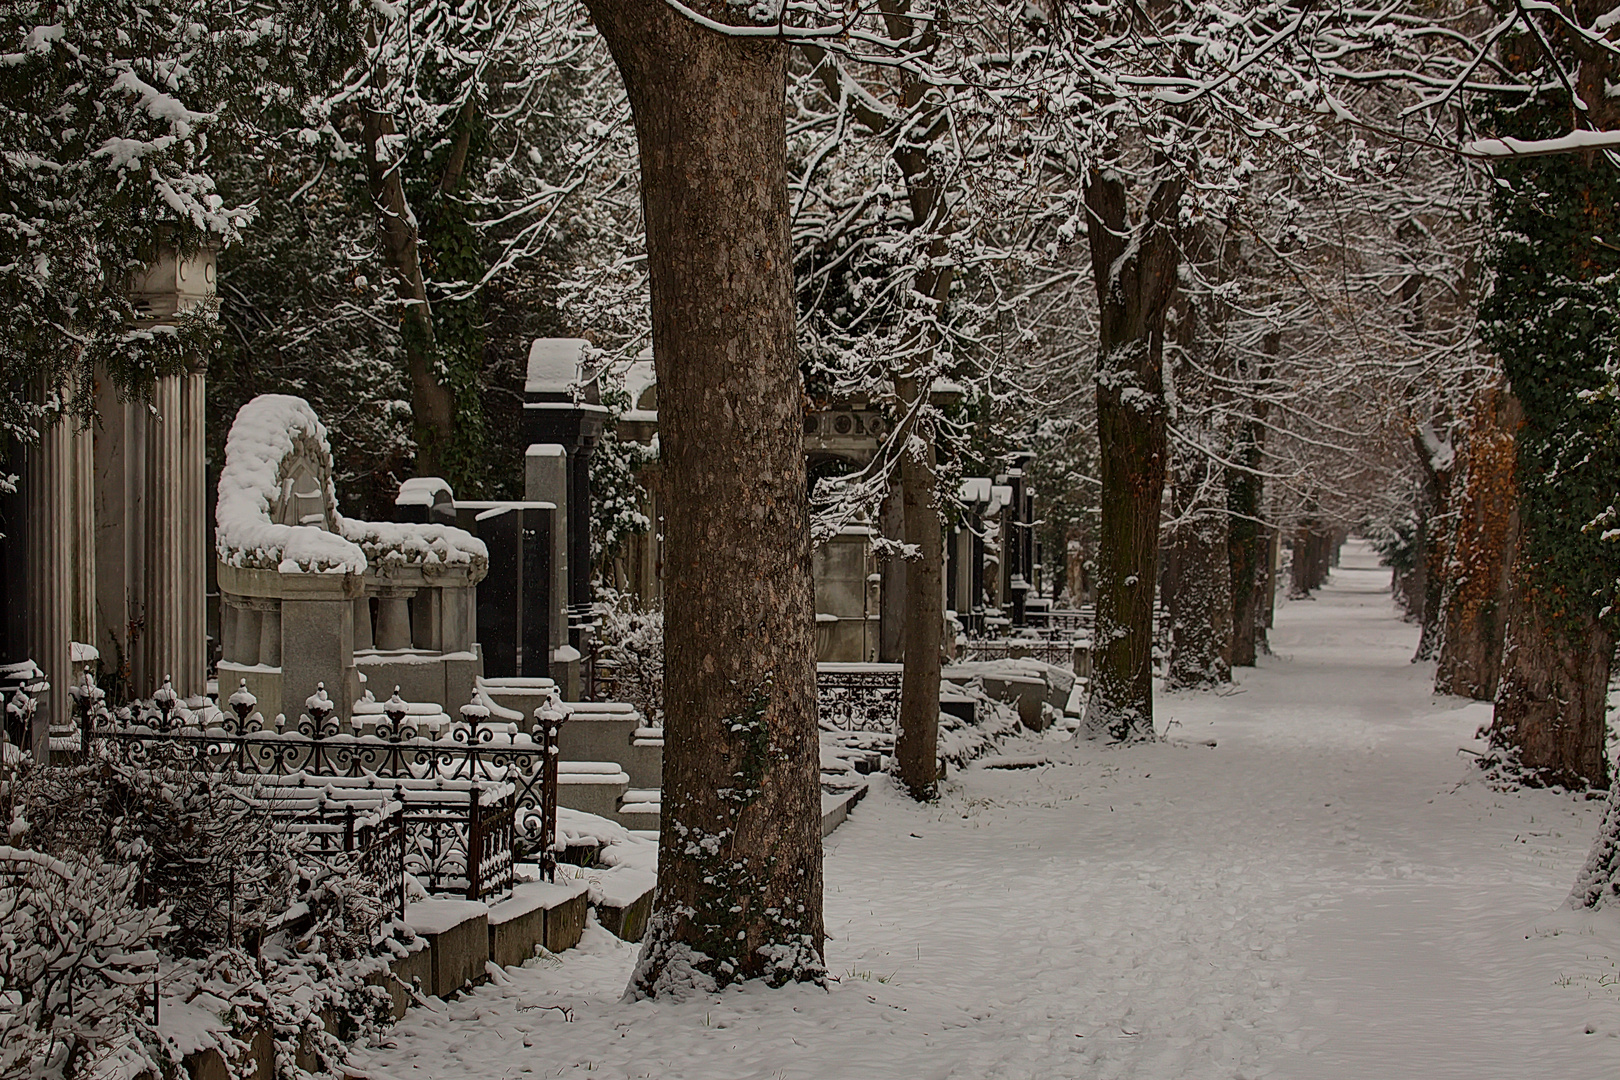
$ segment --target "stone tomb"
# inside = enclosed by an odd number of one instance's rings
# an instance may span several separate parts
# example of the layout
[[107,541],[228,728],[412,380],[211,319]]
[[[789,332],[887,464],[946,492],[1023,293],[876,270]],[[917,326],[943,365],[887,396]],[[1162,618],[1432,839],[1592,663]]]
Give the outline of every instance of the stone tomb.
[[406,699],[454,707],[471,700],[482,665],[477,647],[476,587],[488,570],[486,545],[462,529],[438,524],[364,522],[339,514],[325,429],[302,398],[263,394],[242,407],[231,430],[220,480],[216,536],[223,656],[218,668],[221,686],[245,680],[267,718],[282,712],[295,721],[305,700],[323,683],[339,717],[349,716],[364,684],[387,691],[397,685]]

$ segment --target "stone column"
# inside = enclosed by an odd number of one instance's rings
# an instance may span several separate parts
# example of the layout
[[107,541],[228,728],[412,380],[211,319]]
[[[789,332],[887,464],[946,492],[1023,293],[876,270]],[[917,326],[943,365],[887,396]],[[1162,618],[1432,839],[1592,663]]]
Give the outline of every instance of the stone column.
[[[145,670],[144,622],[146,526],[146,428],[149,414],[141,402],[118,400],[110,379],[102,379],[97,399],[100,422],[94,434],[95,475],[96,635],[91,642],[102,654],[102,688],[115,696],[133,696],[135,670]],[[224,643],[229,650],[235,642],[228,636]]]
[[971,543],[968,571],[970,575],[969,600],[968,604],[969,612],[981,612],[986,605],[984,574],[986,555],[983,531],[985,524],[979,507],[975,507],[978,528],[972,530]]
[[354,647],[356,651],[373,649],[373,630],[369,597],[363,595],[354,601]]
[[[143,627],[144,647],[132,650],[133,693],[149,696],[167,675],[182,698],[199,698],[206,690],[206,526],[207,498],[204,465],[205,357],[191,357],[186,372],[157,380],[145,425],[145,519],[137,543],[144,579],[129,598],[141,606],[138,625]],[[131,282],[131,298],[141,315],[138,327],[173,327],[189,312],[204,310],[216,287],[215,253],[207,248],[183,259],[176,246],[163,244],[156,259]],[[140,446],[129,438],[139,433],[128,429],[121,449],[126,458],[139,455]]]
[[146,649],[134,673],[134,693],[147,698],[170,676],[176,690],[183,698],[193,692],[185,661],[184,546],[186,507],[182,498],[182,464],[181,379],[176,375],[159,378],[153,387],[151,422],[147,426],[148,510],[145,548],[146,586],[142,604]]
[[385,586],[377,588],[378,604],[378,613],[375,630],[374,647],[379,650],[390,651],[408,649],[412,647],[411,622],[408,601],[414,590]]
[[207,493],[205,423],[206,395],[205,364],[198,359],[180,379],[179,487],[181,556],[178,561],[180,624],[173,675],[175,688],[183,697],[198,698],[206,693],[207,661],[207,569],[213,560],[207,544]]
[[443,590],[436,588],[424,588],[417,591],[411,603],[411,638],[413,647],[424,651],[435,652],[444,651],[445,647],[442,638],[442,620]]
[[260,631],[258,651],[258,663],[270,667],[280,667],[282,663],[282,631],[281,606],[279,602],[273,599],[268,599],[260,612]]
[[1011,619],[1013,627],[1026,626],[1026,599],[1030,589],[1031,576],[1028,562],[1030,533],[1025,516],[1026,503],[1023,470],[1013,467],[1007,475],[1012,490],[1012,496],[1004,512],[1003,558],[1007,560],[1006,580],[1012,606]]
[[97,594],[97,570],[95,492],[95,447],[93,431],[90,427],[79,429],[75,423],[71,438],[73,460],[71,464],[73,528],[71,543],[72,575],[72,605],[71,640],[95,647],[97,634],[96,598]]
[[40,697],[29,742],[37,762],[49,761],[49,726],[66,724],[71,716],[68,689],[71,667],[70,647],[73,617],[72,543],[74,532],[72,468],[77,456],[73,453],[71,420],[59,419],[43,430],[38,444],[27,451],[28,488],[26,513],[28,582],[26,604],[28,653],[50,682],[50,690]]
[[569,642],[577,650],[583,652],[589,646],[584,635],[593,615],[591,588],[591,506],[589,469],[595,438],[584,437],[568,458],[568,535],[570,630]]
[[234,604],[236,615],[233,621],[235,633],[229,648],[230,658],[233,662],[247,666],[260,664],[260,648],[262,641],[262,609],[254,598],[240,598]]
[[[552,503],[556,507],[551,520],[550,567],[550,598],[551,622],[549,639],[557,653],[569,642],[570,550],[568,522],[570,518],[569,487],[566,450],[561,444],[534,444],[526,452],[526,500]],[[571,691],[567,683],[571,676],[577,684],[577,654],[570,660],[553,660],[550,675],[562,686],[565,697],[571,700],[577,698],[577,688]],[[528,660],[526,656],[524,673],[528,673]]]
[[521,575],[522,583],[521,616],[522,649],[520,672],[523,677],[551,677],[550,645],[552,621],[550,617],[554,576],[551,571],[555,509],[548,506],[532,506],[523,508]]
[[225,661],[237,661],[235,654],[238,609],[234,602],[222,594],[220,601],[220,627],[221,659]]

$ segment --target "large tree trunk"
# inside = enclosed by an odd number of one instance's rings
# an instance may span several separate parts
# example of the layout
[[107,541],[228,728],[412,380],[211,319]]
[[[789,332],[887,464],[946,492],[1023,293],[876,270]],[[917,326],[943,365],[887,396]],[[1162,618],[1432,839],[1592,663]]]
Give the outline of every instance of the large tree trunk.
[[[809,537],[785,160],[786,44],[772,38],[728,36],[702,27],[661,0],[590,0],[587,6],[624,76],[639,138],[664,482],[675,496],[667,506],[665,757],[657,898],[630,992],[651,996],[760,977],[775,984],[824,978],[819,782]],[[716,20],[734,17],[723,2],[698,5]]]
[[1608,760],[1605,748],[1607,689],[1614,644],[1604,623],[1593,615],[1564,615],[1561,626],[1548,619],[1541,606],[1554,599],[1526,586],[1531,569],[1518,564],[1523,552],[1516,555],[1509,598],[1504,652],[1492,723],[1486,735],[1490,745],[1520,781],[1536,786],[1605,787],[1609,784]]
[[1421,587],[1416,618],[1420,625],[1420,637],[1413,661],[1433,659],[1439,652],[1442,635],[1441,604],[1446,578],[1445,570],[1448,554],[1446,519],[1449,507],[1453,460],[1448,446],[1443,447],[1434,436],[1429,425],[1423,425],[1412,436],[1424,480],[1418,532],[1419,581],[1413,587]]
[[415,468],[419,475],[443,476],[445,451],[451,442],[456,403],[450,389],[440,383],[436,372],[434,327],[420,257],[418,224],[404,191],[401,163],[379,156],[379,150],[398,132],[393,117],[366,107],[362,111],[362,148],[369,188],[378,216],[378,234],[385,262],[394,281],[395,296],[401,307],[401,336],[406,352],[416,450]]
[[1313,568],[1312,537],[1318,526],[1308,518],[1296,526],[1290,545],[1290,573],[1289,598],[1293,600],[1307,599],[1313,587]]
[[1231,681],[1232,598],[1228,568],[1227,516],[1219,512],[1207,509],[1177,526],[1173,540],[1178,571],[1173,592],[1166,603],[1173,619],[1168,684],[1173,689],[1206,689]]
[[934,798],[938,778],[937,747],[943,616],[942,576],[943,544],[936,495],[936,478],[933,442],[930,438],[901,458],[900,477],[907,543],[917,545],[918,555],[906,564],[906,611],[902,692],[895,752],[900,778],[913,798],[921,800]]
[[[1229,522],[1224,467],[1213,462],[1200,446],[1183,446],[1175,454],[1172,505],[1174,524],[1165,556],[1169,565],[1162,579],[1162,604],[1170,623],[1170,651],[1166,682],[1169,689],[1207,689],[1231,680],[1233,611],[1229,556]],[[1194,376],[1177,378],[1182,406],[1201,407],[1209,390]],[[1214,434],[1208,421],[1188,415],[1182,423],[1214,445]],[[1183,325],[1193,322],[1191,315],[1184,315]]]
[[[1248,404],[1248,413],[1239,424],[1236,442],[1225,480],[1229,516],[1228,535],[1229,588],[1232,600],[1231,665],[1253,667],[1265,637],[1265,591],[1269,585],[1270,535],[1261,523],[1264,509],[1264,478],[1258,473],[1263,458],[1269,402],[1259,393]],[[1267,361],[1259,369],[1255,383],[1259,386],[1271,377],[1271,359],[1280,353],[1281,335],[1275,332],[1266,335],[1262,344]]]
[[1144,220],[1130,224],[1125,186],[1115,173],[1098,171],[1087,177],[1084,195],[1090,219],[1089,238],[1094,279],[1099,299],[1099,355],[1096,379],[1101,491],[1097,562],[1094,671],[1087,711],[1088,728],[1120,741],[1155,738],[1152,704],[1153,607],[1157,573],[1158,532],[1168,453],[1162,363],[1166,311],[1174,291],[1179,256],[1173,235],[1181,188],[1177,182],[1160,182],[1152,193]]
[[1435,681],[1435,691],[1489,701],[1495,699],[1505,635],[1510,563],[1518,532],[1515,437],[1523,415],[1515,395],[1501,384],[1484,390],[1477,405],[1466,451],[1466,467],[1459,499],[1457,528],[1451,543],[1440,615],[1442,629]]

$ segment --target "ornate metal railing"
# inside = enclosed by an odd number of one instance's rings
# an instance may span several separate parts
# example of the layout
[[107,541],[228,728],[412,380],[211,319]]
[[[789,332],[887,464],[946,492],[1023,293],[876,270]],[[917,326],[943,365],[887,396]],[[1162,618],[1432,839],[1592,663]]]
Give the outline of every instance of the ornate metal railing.
[[1080,635],[1090,635],[1094,628],[1095,614],[1093,607],[1088,606],[1080,609],[1054,609],[1046,611],[1037,611],[1033,610],[1028,613],[1028,622],[1031,627],[1049,634]]
[[244,684],[228,699],[232,715],[213,708],[191,712],[171,692],[160,690],[151,703],[111,712],[87,697],[80,711],[82,749],[98,743],[128,762],[139,764],[160,746],[209,769],[238,776],[246,783],[335,788],[338,793],[367,789],[388,794],[405,806],[405,867],[425,872],[428,887],[484,896],[510,886],[514,858],[533,854],[550,880],[556,864],[557,740],[565,714],[557,697],[536,711],[533,728],[523,732],[516,723],[490,721],[488,708],[475,704],[461,707],[461,722],[432,725],[413,717],[396,691],[379,716],[360,715],[340,723],[322,687],[305,702],[306,711],[295,724],[265,722]]
[[872,666],[858,665],[848,666],[818,665],[817,676],[818,718],[822,727],[844,731],[894,732],[898,721],[903,673],[899,665]]
[[989,661],[1009,659],[1032,659],[1068,670],[1073,662],[1074,643],[1070,640],[1022,639],[1010,639],[970,640],[965,644],[962,657],[964,661]]
[[386,796],[371,806],[362,807],[353,802],[322,797],[315,798],[309,805],[288,800],[268,799],[267,809],[280,829],[306,838],[306,852],[317,857],[340,855],[354,859],[355,868],[372,886],[371,893],[384,905],[379,917],[384,921],[403,917],[405,905],[404,869],[409,869],[406,808],[403,803]]

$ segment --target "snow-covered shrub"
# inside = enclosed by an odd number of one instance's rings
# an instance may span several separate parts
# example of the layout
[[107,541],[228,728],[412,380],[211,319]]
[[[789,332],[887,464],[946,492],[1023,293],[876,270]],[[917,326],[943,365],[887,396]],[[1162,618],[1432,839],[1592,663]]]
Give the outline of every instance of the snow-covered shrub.
[[976,678],[965,684],[954,684],[951,689],[957,695],[973,698],[975,704],[973,724],[968,723],[952,713],[944,712],[940,714],[937,749],[940,758],[959,768],[993,751],[1000,740],[1018,733],[1022,730],[1017,707],[990,696],[984,689],[982,678]]
[[103,755],[82,766],[23,769],[16,782],[17,823],[31,847],[55,853],[71,852],[136,865],[140,874],[140,901],[169,908],[173,929],[167,948],[177,955],[196,957],[241,941],[253,942],[292,903],[297,880],[294,853],[283,832],[274,827],[269,808],[246,778],[232,778],[200,767],[187,750],[173,750],[153,740],[134,764]]
[[1611,786],[1602,822],[1586,861],[1576,880],[1567,904],[1568,908],[1600,910],[1620,900],[1620,782]]
[[[373,946],[382,926],[383,905],[376,882],[361,872],[355,854],[316,851],[279,828],[252,777],[218,773],[188,754],[152,740],[137,761],[111,757],[101,747],[87,764],[66,768],[23,768],[13,783],[12,841],[51,851],[29,856],[73,868],[99,892],[78,886],[92,901],[48,896],[22,900],[1,891],[0,961],[0,1024],[20,1025],[11,972],[20,961],[15,927],[34,925],[11,917],[10,906],[46,906],[51,912],[102,911],[128,925],[161,928],[161,959],[152,944],[140,955],[147,968],[139,986],[131,985],[116,1024],[82,1010],[96,1006],[75,988],[70,1022],[54,1021],[62,1031],[112,1032],[79,1057],[99,1061],[115,1050],[135,1064],[126,1074],[169,1074],[184,1054],[205,1045],[219,1050],[233,1074],[245,1077],[255,1068],[249,1052],[255,1030],[267,1026],[274,1038],[277,1079],[309,1076],[298,1061],[331,1075],[343,1060],[344,1040],[374,1031],[387,1020],[390,1004],[386,990],[365,980],[386,969]],[[164,1023],[149,1024],[144,1002],[159,971],[164,1002],[204,995],[213,1018],[202,1031],[188,1029],[179,1044]],[[64,1051],[36,1034],[33,1061]],[[140,951],[130,946],[112,958],[120,964]],[[60,1069],[41,1076],[89,1075]],[[67,1010],[66,996],[58,993],[56,1009]],[[324,1018],[335,1020],[336,1033],[327,1031]],[[0,1076],[24,1075],[0,1066]]]
[[596,606],[601,658],[613,665],[615,697],[636,707],[649,727],[662,727],[664,695],[664,622],[662,609],[640,607],[634,597],[604,589]]
[[0,847],[0,1076],[71,1078],[106,1074],[117,1064],[127,1076],[159,1068],[158,1042],[142,1003],[153,987],[158,959],[155,946],[170,930],[165,911],[136,903],[140,867],[106,862],[95,852],[54,855],[8,845]]

